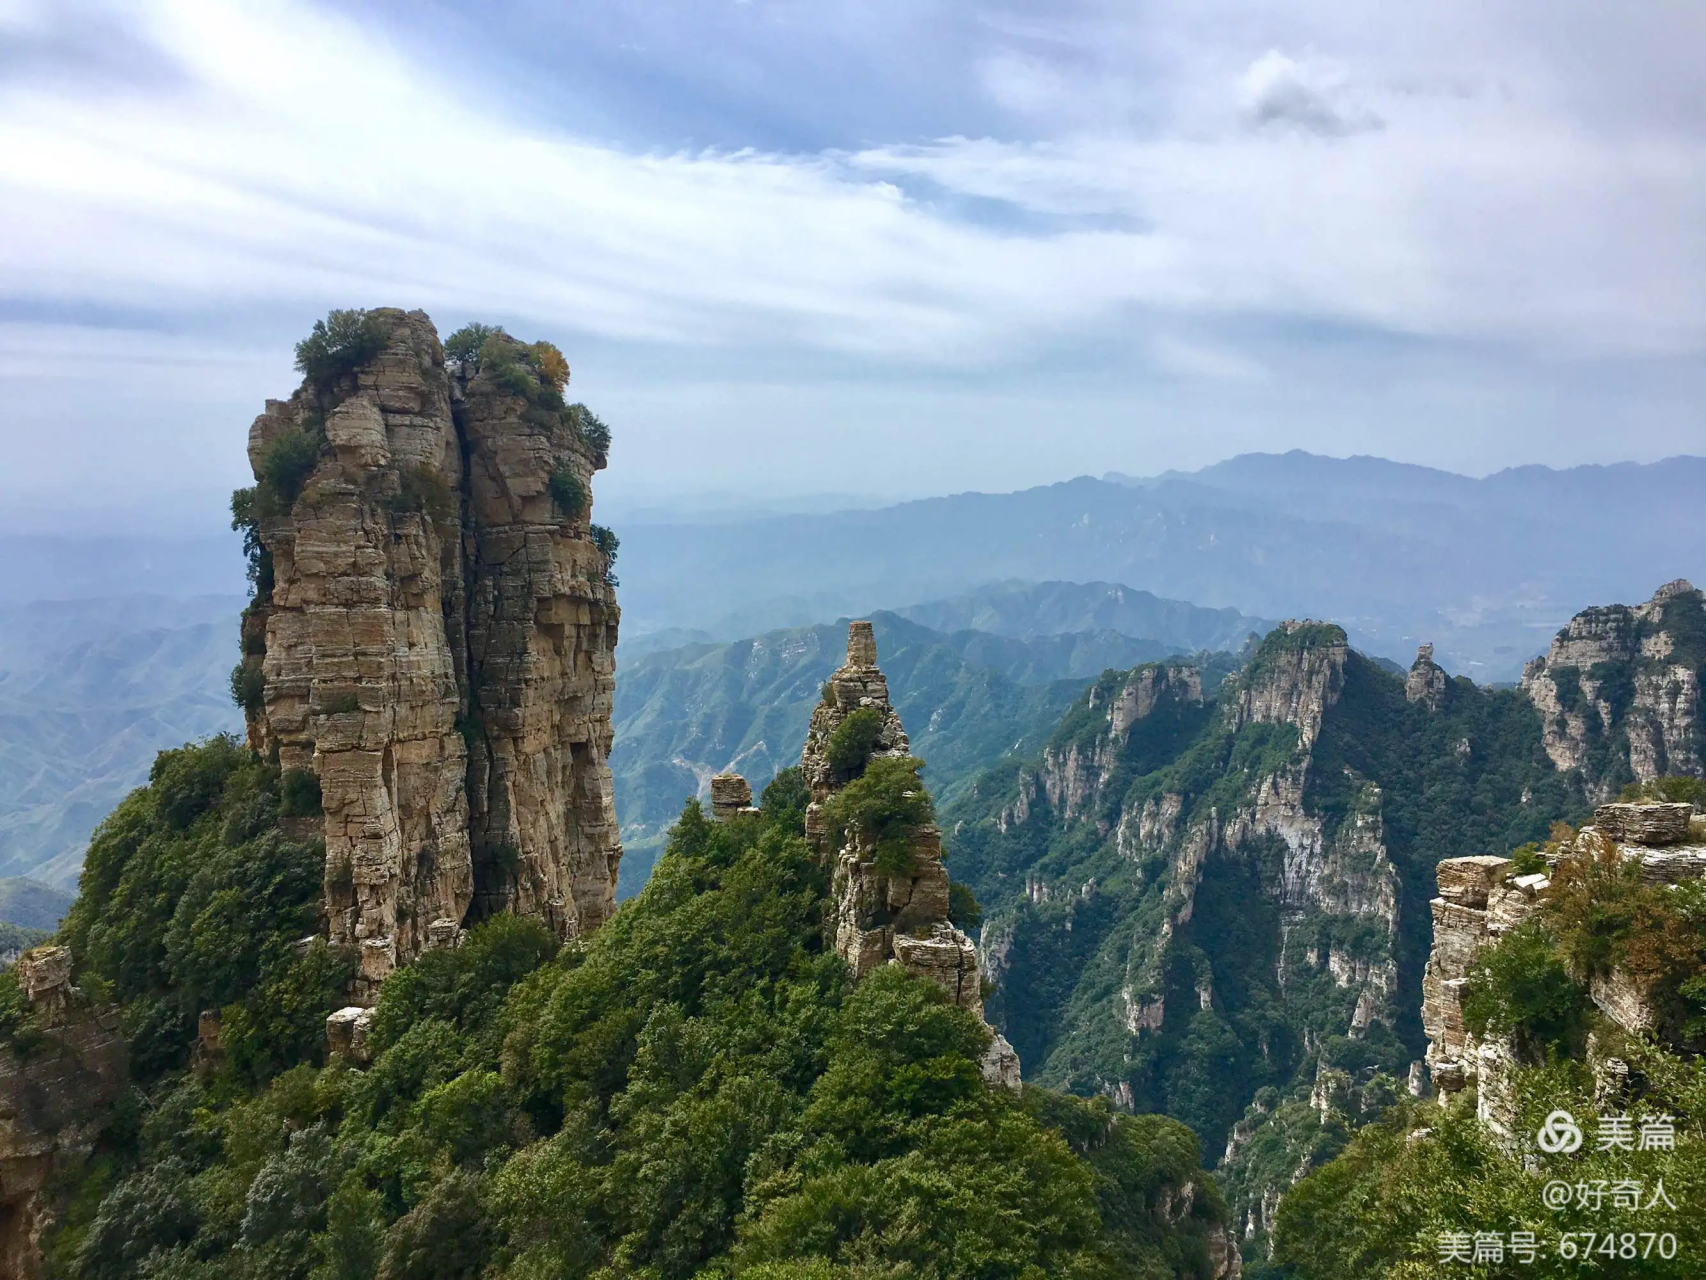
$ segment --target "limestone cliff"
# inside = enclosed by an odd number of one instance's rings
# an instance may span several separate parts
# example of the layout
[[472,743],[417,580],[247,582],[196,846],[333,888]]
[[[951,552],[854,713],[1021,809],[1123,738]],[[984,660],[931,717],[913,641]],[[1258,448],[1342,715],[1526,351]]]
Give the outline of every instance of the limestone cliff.
[[16,972],[27,1007],[24,1026],[14,1028],[0,1054],[0,1274],[12,1280],[31,1280],[44,1273],[40,1242],[53,1221],[57,1182],[79,1171],[90,1156],[110,1110],[128,1086],[126,1045],[118,1009],[94,1005],[72,981],[72,955],[67,947],[47,946],[23,953]]
[[564,937],[592,931],[612,912],[618,847],[608,767],[618,612],[606,554],[591,526],[590,476],[605,464],[605,440],[562,401],[550,362],[499,333],[462,361],[448,361],[427,315],[386,309],[367,314],[377,349],[352,367],[304,383],[288,401],[270,401],[249,432],[249,456],[259,483],[251,501],[259,590],[243,626],[250,744],[317,782],[326,844],[326,911],[331,939],[361,948],[357,998],[365,1002],[390,970],[431,945],[433,935],[504,909],[540,916]]
[[[1513,860],[1492,855],[1443,860],[1437,868],[1439,895],[1432,902],[1433,940],[1424,974],[1422,1016],[1428,1042],[1426,1057],[1435,1087],[1448,1094],[1475,1085],[1481,1119],[1498,1129],[1502,1124],[1501,1082],[1514,1057],[1514,1046],[1501,1038],[1483,1042],[1464,1021],[1462,996],[1480,951],[1518,927],[1543,903],[1552,884],[1548,871],[1513,875]],[[1706,832],[1693,819],[1692,805],[1665,803],[1617,803],[1598,806],[1593,823],[1584,827],[1565,848],[1548,853],[1548,862],[1555,868],[1559,856],[1592,856],[1608,849],[1626,863],[1636,863],[1648,884],[1674,884],[1706,878]],[[1648,990],[1629,973],[1616,969],[1591,981],[1590,998],[1609,1022],[1634,1035],[1658,1034],[1663,1029]]]
[[[897,875],[880,869],[874,847],[862,831],[853,830],[839,843],[825,825],[823,805],[876,757],[909,755],[908,737],[889,700],[886,680],[877,664],[875,640],[868,620],[850,623],[846,663],[833,674],[813,715],[801,756],[801,769],[811,794],[806,820],[808,837],[831,866],[834,915],[829,925],[833,945],[857,978],[891,961],[938,984],[954,1003],[981,1017],[983,1010],[980,966],[975,944],[949,921],[950,881],[942,859],[942,831],[932,823],[910,835],[906,872]],[[879,724],[862,761],[832,762],[830,748],[837,729],[862,708],[877,712]],[[1009,1044],[997,1033],[983,1065],[990,1083],[1019,1088],[1019,1060]]]
[[1706,596],[1682,579],[1661,586],[1650,601],[1638,607],[1615,605],[1584,610],[1559,632],[1545,655],[1529,662],[1523,671],[1522,686],[1543,719],[1546,751],[1559,769],[1580,769],[1591,799],[1608,800],[1627,781],[1682,774],[1699,774],[1706,759],[1706,719],[1702,718],[1701,685],[1706,672]]

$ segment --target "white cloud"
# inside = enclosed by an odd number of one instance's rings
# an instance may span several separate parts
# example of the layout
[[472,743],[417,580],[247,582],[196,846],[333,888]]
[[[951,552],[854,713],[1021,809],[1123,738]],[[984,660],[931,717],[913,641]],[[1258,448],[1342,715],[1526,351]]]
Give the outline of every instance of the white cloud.
[[1246,120],[1256,128],[1285,127],[1326,136],[1337,136],[1382,127],[1381,117],[1353,103],[1347,75],[1341,67],[1315,59],[1296,60],[1272,48],[1252,63],[1239,82],[1240,106]]
[[[167,310],[251,304],[394,301],[520,314],[617,338],[688,343],[797,345],[925,362],[994,360],[1015,347],[1114,325],[1132,309],[1306,317],[1450,339],[1484,339],[1576,351],[1698,349],[1706,337],[1706,209],[1706,150],[1698,139],[1601,140],[1566,119],[1484,97],[1395,95],[1380,108],[1386,129],[1355,133],[1373,115],[1336,63],[1269,50],[1224,87],[1246,119],[1290,126],[1256,130],[1183,119],[1172,131],[1083,134],[1040,143],[968,138],[840,155],[636,153],[517,125],[411,62],[371,29],[303,4],[156,0],[142,25],[189,81],[169,92],[78,96],[24,80],[0,93],[0,265],[13,298]],[[923,190],[907,197],[889,180],[915,180],[1067,221],[1044,230],[1006,231],[943,212]],[[1061,82],[1038,71],[1026,93],[1060,94]]]
[[[595,140],[516,112],[488,62],[460,49],[421,49],[311,0],[135,0],[131,5],[0,0],[0,289],[0,380],[25,460],[0,487],[131,485],[151,474],[229,485],[242,475],[242,429],[264,396],[289,389],[287,332],[330,306],[396,304],[516,322],[562,341],[576,363],[576,386],[621,425],[616,471],[602,483],[820,488],[826,455],[869,490],[1008,486],[1113,467],[1188,466],[1248,447],[1384,452],[1458,467],[1698,449],[1698,395],[1706,335],[1706,107],[1683,49],[1701,44],[1699,21],[1624,10],[1611,19],[1586,0],[1452,0],[1371,16],[1360,0],[1291,0],[1255,13],[1222,0],[1016,5],[980,24],[986,37],[905,50],[911,62],[943,66],[944,130],[894,130],[857,149],[694,150]],[[765,109],[797,100],[804,120],[834,114],[802,72],[799,84],[763,85]],[[834,42],[865,6],[838,5]],[[811,43],[803,17],[784,52]]]

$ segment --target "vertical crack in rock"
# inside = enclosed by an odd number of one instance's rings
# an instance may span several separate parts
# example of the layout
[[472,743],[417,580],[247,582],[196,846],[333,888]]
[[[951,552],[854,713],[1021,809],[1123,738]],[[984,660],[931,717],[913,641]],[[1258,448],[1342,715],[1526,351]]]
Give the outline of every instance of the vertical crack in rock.
[[[606,463],[602,440],[588,440],[576,417],[524,363],[450,363],[426,314],[385,308],[368,314],[386,337],[379,354],[322,386],[307,380],[289,401],[271,401],[250,430],[249,455],[257,478],[256,530],[269,564],[243,626],[245,661],[265,682],[247,710],[250,745],[318,778],[326,846],[325,905],[331,941],[360,949],[356,1001],[369,1003],[387,972],[429,947],[436,934],[504,910],[541,917],[563,938],[586,934],[610,916],[619,852],[608,760],[618,612],[605,554],[590,535],[590,477]],[[297,492],[280,492],[280,460],[294,447],[311,457]],[[561,482],[581,496],[575,510],[563,511],[552,489]]]

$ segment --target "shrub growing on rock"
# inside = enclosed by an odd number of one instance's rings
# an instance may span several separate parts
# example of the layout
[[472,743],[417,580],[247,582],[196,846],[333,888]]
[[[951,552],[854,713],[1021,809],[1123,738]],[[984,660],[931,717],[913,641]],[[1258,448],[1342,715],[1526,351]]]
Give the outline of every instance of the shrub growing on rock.
[[889,875],[905,875],[911,867],[911,841],[920,829],[936,819],[933,802],[919,775],[925,761],[912,756],[881,756],[871,760],[861,776],[826,801],[824,813],[830,830],[843,840],[857,831],[871,851],[878,870]]
[[369,361],[384,349],[388,337],[379,318],[365,309],[332,310],[324,320],[316,321],[310,335],[297,344],[295,366],[317,388],[323,388]]

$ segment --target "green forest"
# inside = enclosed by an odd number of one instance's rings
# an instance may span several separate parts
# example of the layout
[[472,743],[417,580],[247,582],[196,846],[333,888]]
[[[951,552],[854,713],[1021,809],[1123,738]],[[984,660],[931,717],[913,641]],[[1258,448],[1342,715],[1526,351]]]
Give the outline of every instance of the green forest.
[[[77,903],[63,930],[85,992],[118,1003],[130,1052],[130,1086],[104,1123],[94,1155],[58,1193],[66,1207],[45,1245],[53,1275],[80,1280],[211,1277],[418,1280],[483,1277],[881,1277],[1208,1276],[1225,1209],[1185,1125],[1029,1086],[1019,1096],[985,1085],[978,1066],[990,1032],[932,985],[889,967],[855,986],[823,938],[827,877],[803,839],[804,784],[788,770],[766,788],[759,813],[716,824],[689,803],[647,888],[588,941],[559,947],[536,922],[502,915],[395,973],[384,986],[361,1063],[325,1056],[324,1025],[349,974],[349,957],[305,938],[318,908],[318,840],[293,837],[276,767],[226,738],[161,754],[148,785],[132,794],[98,831]],[[11,973],[0,980],[7,1050],[26,1059],[41,1035]],[[221,1010],[217,1043],[197,1036],[198,1011]]]

